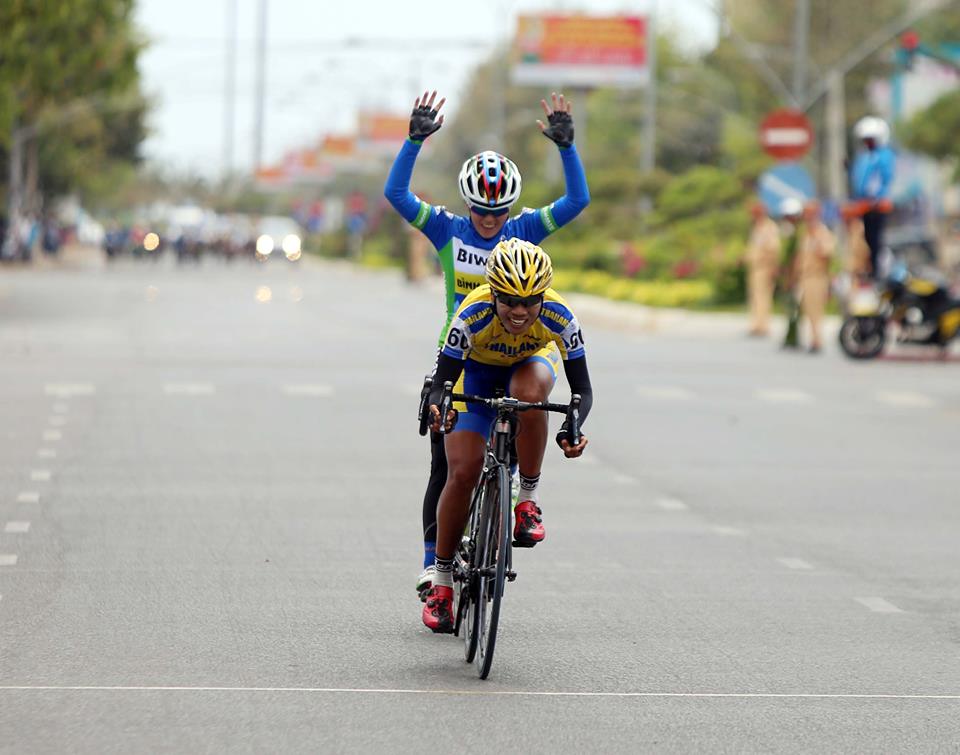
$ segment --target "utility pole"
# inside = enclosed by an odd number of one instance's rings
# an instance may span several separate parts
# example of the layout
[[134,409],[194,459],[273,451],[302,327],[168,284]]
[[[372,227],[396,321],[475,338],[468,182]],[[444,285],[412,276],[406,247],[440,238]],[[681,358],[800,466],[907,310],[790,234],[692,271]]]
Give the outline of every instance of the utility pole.
[[792,93],[794,98],[798,103],[804,100],[806,88],[809,26],[810,22],[810,0],[796,0],[794,35],[794,56]]
[[237,35],[237,0],[226,0],[227,9],[226,18],[226,45],[224,106],[223,161],[223,170],[224,178],[229,178],[233,171],[233,164],[235,121],[235,90]]
[[645,175],[651,174],[655,167],[656,118],[657,94],[657,0],[651,0],[648,12],[646,34],[647,65],[649,76],[646,93],[644,137],[641,166],[641,172]]
[[844,163],[845,149],[845,97],[844,78],[843,73],[834,69],[827,73],[826,80],[827,91],[826,102],[826,110],[827,170],[828,194],[831,199],[841,203],[847,199],[847,186]]
[[258,19],[255,91],[254,103],[255,111],[253,167],[254,173],[262,167],[264,136],[264,119],[266,71],[267,6],[268,0],[259,0]]

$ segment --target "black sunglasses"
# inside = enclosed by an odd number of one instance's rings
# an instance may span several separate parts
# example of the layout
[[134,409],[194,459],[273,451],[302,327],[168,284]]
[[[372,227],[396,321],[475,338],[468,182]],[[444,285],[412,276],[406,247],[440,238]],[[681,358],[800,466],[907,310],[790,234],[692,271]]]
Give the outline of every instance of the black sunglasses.
[[510,208],[508,207],[496,209],[490,209],[471,206],[470,211],[480,216],[484,216],[491,215],[495,217],[501,217],[509,213]]
[[543,294],[537,294],[524,297],[504,294],[497,292],[493,293],[498,302],[510,309],[520,306],[529,309],[542,303],[543,299]]

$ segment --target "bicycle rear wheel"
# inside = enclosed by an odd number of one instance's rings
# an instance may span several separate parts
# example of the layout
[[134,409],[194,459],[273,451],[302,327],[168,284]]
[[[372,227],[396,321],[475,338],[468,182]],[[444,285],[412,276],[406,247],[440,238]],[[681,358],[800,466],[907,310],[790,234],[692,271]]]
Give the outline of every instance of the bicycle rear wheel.
[[487,679],[492,665],[498,629],[501,601],[505,584],[510,545],[510,482],[507,467],[499,464],[484,497],[481,513],[481,540],[477,549],[479,569],[477,580],[476,607],[478,630],[478,674],[481,679]]

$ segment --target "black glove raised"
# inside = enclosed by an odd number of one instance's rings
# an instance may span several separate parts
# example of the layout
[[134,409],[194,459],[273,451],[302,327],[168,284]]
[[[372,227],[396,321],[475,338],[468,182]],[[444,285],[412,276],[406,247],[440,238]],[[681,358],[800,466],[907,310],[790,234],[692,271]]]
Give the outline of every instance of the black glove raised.
[[413,141],[421,142],[441,128],[441,122],[437,120],[438,110],[430,107],[429,105],[423,104],[413,109],[411,116],[409,128],[409,138]]
[[572,117],[570,113],[560,110],[556,110],[548,116],[548,127],[541,132],[548,138],[555,142],[559,147],[566,148],[571,146],[574,141],[574,127]]

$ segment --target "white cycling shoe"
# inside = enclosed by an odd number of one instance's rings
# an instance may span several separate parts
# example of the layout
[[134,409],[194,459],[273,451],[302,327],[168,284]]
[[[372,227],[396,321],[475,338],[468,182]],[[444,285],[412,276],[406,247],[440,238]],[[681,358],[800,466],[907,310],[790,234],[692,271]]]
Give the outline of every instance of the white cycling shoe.
[[416,588],[422,602],[426,600],[427,594],[432,587],[434,577],[436,570],[435,565],[427,566],[417,579]]

